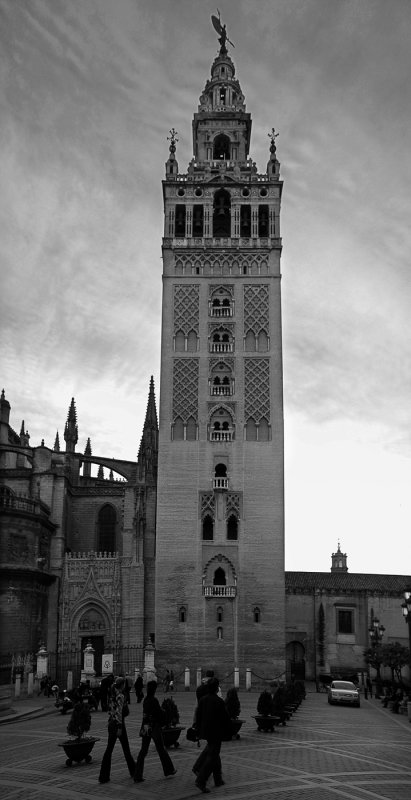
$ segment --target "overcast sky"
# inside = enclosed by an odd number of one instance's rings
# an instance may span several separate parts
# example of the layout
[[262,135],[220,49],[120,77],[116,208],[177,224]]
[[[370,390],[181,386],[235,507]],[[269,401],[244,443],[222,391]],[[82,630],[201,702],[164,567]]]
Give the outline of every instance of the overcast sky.
[[[411,573],[411,276],[411,194],[410,121],[411,99],[411,2],[401,0],[217,0],[234,47],[230,51],[253,124],[250,154],[262,173],[269,159],[269,130],[278,130],[277,149],[284,186],[281,223],[283,242],[282,268],[286,461],[286,569],[328,571],[339,539],[351,572]],[[219,45],[210,18],[217,6],[203,0],[0,0],[0,132],[1,384],[12,407],[11,424],[18,433],[23,418],[33,444],[53,445],[57,429],[63,446],[63,429],[72,395],[77,405],[80,453],[90,436],[93,454],[133,460],[138,452],[151,374],[159,389],[163,212],[161,187],[171,126],[178,130],[177,160],[183,174],[192,155],[191,122]]]

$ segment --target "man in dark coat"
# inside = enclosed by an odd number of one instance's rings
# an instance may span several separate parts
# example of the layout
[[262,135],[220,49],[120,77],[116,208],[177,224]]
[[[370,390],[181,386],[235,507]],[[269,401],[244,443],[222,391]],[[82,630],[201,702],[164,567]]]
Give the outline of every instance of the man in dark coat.
[[208,683],[208,693],[201,697],[197,711],[197,725],[200,739],[206,739],[207,744],[200,758],[202,762],[195,784],[203,793],[210,793],[206,785],[209,776],[213,773],[216,787],[224,784],[221,774],[221,766],[220,753],[222,740],[231,732],[231,725],[224,701],[218,696],[219,684],[217,678],[211,678]]

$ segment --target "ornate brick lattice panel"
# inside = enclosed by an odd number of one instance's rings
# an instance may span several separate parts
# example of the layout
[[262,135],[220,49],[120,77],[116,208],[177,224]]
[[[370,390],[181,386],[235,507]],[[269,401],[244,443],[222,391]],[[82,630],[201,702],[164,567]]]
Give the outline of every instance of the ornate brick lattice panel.
[[199,287],[196,285],[174,285],[174,333],[181,331],[187,336],[192,331],[199,335]]
[[199,360],[196,358],[175,358],[173,365],[173,421],[180,417],[184,423],[187,423],[189,418],[193,417],[196,422],[198,422],[198,392],[199,370]]
[[206,256],[203,251],[198,252],[194,251],[187,252],[179,252],[175,251],[175,269],[179,268],[185,272],[189,272],[193,269],[200,268],[206,269],[221,267],[225,267],[234,271],[234,272],[243,271],[244,267],[255,269],[256,271],[267,270],[268,266],[268,252],[263,252],[251,250],[245,253],[239,252],[222,253],[218,251],[214,253],[208,251]]
[[245,409],[244,407],[245,418],[245,422],[252,418],[255,422],[259,422],[263,416],[270,424],[270,400],[269,377],[269,359],[265,358],[245,358],[244,363]]
[[249,331],[253,331],[256,336],[263,329],[266,333],[268,337],[269,333],[269,287],[266,285],[246,285],[244,288],[244,336]]
[[215,498],[214,493],[210,492],[200,494],[200,509],[201,519],[203,520],[206,514],[209,513],[214,520],[215,516]]
[[238,519],[241,517],[241,495],[238,493],[232,493],[228,492],[226,495],[226,518],[228,519],[231,513],[235,513]]

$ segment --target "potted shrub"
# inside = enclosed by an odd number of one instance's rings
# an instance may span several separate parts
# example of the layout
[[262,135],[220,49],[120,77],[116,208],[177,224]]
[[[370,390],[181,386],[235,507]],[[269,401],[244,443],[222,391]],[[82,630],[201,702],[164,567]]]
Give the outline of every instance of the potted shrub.
[[172,697],[168,697],[164,699],[161,707],[164,713],[164,717],[165,721],[162,727],[163,740],[166,747],[179,747],[179,743],[178,741],[181,731],[185,729],[179,725],[180,720],[179,711],[177,705]]
[[68,735],[74,737],[58,744],[63,747],[67,757],[66,765],[71,766],[73,761],[78,762],[85,760],[88,764],[92,758],[90,754],[95,744],[99,739],[95,737],[87,737],[85,734],[89,731],[91,724],[91,716],[88,704],[79,701],[75,703],[67,728]]
[[280,718],[273,713],[273,699],[271,694],[268,690],[264,690],[259,697],[257,705],[257,715],[254,717],[257,723],[257,727],[259,731],[268,732],[274,732],[274,726],[280,723]]
[[240,738],[239,732],[244,720],[240,719],[239,717],[241,710],[241,706],[237,690],[234,686],[233,688],[228,689],[225,701],[226,708],[231,721],[232,731],[231,738],[235,737],[236,739]]

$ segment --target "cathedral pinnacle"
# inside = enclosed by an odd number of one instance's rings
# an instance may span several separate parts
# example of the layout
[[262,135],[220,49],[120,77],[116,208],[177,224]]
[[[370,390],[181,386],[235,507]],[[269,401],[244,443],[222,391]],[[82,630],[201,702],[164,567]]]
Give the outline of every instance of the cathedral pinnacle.
[[68,414],[67,421],[65,425],[64,436],[66,443],[66,452],[74,452],[78,439],[78,433],[77,418],[74,398],[72,398]]

